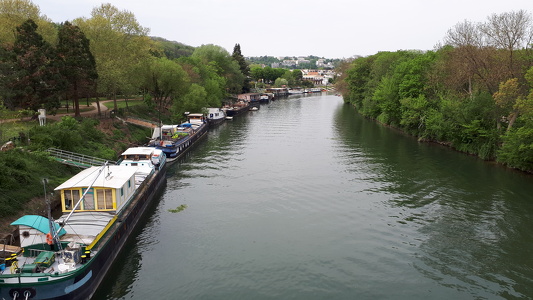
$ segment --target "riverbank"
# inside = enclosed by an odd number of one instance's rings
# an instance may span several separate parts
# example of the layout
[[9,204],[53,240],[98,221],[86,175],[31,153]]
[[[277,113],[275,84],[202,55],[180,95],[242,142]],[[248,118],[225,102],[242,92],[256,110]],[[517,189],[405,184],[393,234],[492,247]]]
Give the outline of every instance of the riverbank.
[[[66,150],[93,156],[97,156],[114,161],[122,151],[131,146],[144,144],[152,133],[148,128],[123,122],[117,118],[95,119],[84,117],[81,122],[71,118],[67,119],[64,125],[63,121],[51,122],[43,127],[33,125],[23,133],[31,138],[31,142],[20,140],[15,141],[16,146],[14,150],[0,152],[0,208],[0,237],[10,233],[10,223],[22,216],[28,214],[47,215],[46,205],[44,200],[42,178],[49,178],[48,194],[54,191],[52,189],[79,171],[79,168],[65,166],[56,161],[49,160],[46,154],[41,151],[51,147],[64,148],[54,143],[64,143],[63,147],[71,147]],[[22,122],[36,122],[32,120]],[[60,118],[64,116],[56,116]]]

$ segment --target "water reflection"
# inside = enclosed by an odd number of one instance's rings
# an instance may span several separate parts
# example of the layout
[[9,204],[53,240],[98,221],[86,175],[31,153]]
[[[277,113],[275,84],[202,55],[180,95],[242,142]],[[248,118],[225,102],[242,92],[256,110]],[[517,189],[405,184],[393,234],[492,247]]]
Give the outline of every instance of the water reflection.
[[[123,299],[126,295],[130,294],[134,286],[138,284],[139,274],[143,260],[143,253],[148,253],[159,244],[158,238],[158,233],[160,229],[160,223],[159,218],[160,210],[152,206],[147,212],[146,221],[141,221],[138,228],[132,234],[133,238],[125,244],[123,250],[114,262],[107,274],[91,299]],[[159,199],[155,199],[156,203],[159,202]]]
[[[414,239],[405,238],[418,248],[414,254],[418,261],[413,261],[413,267],[425,276],[440,284],[479,299],[499,297],[506,299],[533,296],[533,264],[528,253],[533,246],[532,217],[533,210],[531,176],[504,169],[473,157],[461,154],[437,145],[421,144],[393,130],[365,120],[355,114],[351,106],[342,106],[336,111],[335,124],[341,146],[337,155],[343,158],[351,175],[358,174],[364,177],[355,179],[372,181],[368,192],[387,194],[387,204],[397,212],[388,221],[395,219],[398,224],[394,228],[405,227],[413,228],[422,235]],[[364,170],[357,172],[353,170],[363,166]]]

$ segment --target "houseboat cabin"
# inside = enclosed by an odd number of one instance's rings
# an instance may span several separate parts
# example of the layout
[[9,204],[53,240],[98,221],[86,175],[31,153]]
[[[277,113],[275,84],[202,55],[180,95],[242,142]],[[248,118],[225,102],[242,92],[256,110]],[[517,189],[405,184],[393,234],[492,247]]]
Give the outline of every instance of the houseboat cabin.
[[[56,188],[55,190],[60,192],[62,209],[63,213],[70,212],[84,193],[86,193],[84,199],[76,209],[76,211],[103,211],[118,212],[127,202],[135,192],[135,176],[136,168],[121,166],[106,166],[102,172],[99,172],[100,167],[92,167],[82,171]],[[92,183],[92,188],[88,188]]]

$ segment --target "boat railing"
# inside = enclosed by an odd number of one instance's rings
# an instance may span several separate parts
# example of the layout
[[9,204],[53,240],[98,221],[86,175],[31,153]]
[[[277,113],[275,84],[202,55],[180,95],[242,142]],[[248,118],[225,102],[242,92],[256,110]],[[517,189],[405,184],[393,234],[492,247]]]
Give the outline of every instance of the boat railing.
[[[106,163],[107,160],[100,158],[77,153],[55,148],[51,148],[46,151],[58,161],[65,164],[84,168],[88,168],[94,166],[100,166]],[[113,162],[107,162],[110,164],[116,164]]]

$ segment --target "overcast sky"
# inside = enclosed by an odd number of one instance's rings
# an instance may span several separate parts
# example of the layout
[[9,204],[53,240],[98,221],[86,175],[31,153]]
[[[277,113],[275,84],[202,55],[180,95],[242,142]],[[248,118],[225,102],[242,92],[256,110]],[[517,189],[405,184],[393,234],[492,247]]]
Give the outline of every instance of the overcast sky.
[[465,20],[482,23],[490,14],[514,11],[524,9],[533,14],[533,0],[319,0],[187,0],[111,0],[107,1],[89,0],[32,0],[40,8],[41,12],[56,22],[62,22],[80,17],[89,17],[92,9],[104,3],[110,3],[120,10],[127,10],[133,13],[141,25],[150,29],[150,35],[180,42],[194,47],[206,44],[215,44],[223,47],[231,53],[235,44],[239,42],[243,56],[305,56],[312,55],[329,58],[346,58],[356,55],[372,55],[380,51],[391,51],[415,49],[422,50],[432,50],[444,37],[446,32],[456,24]]

